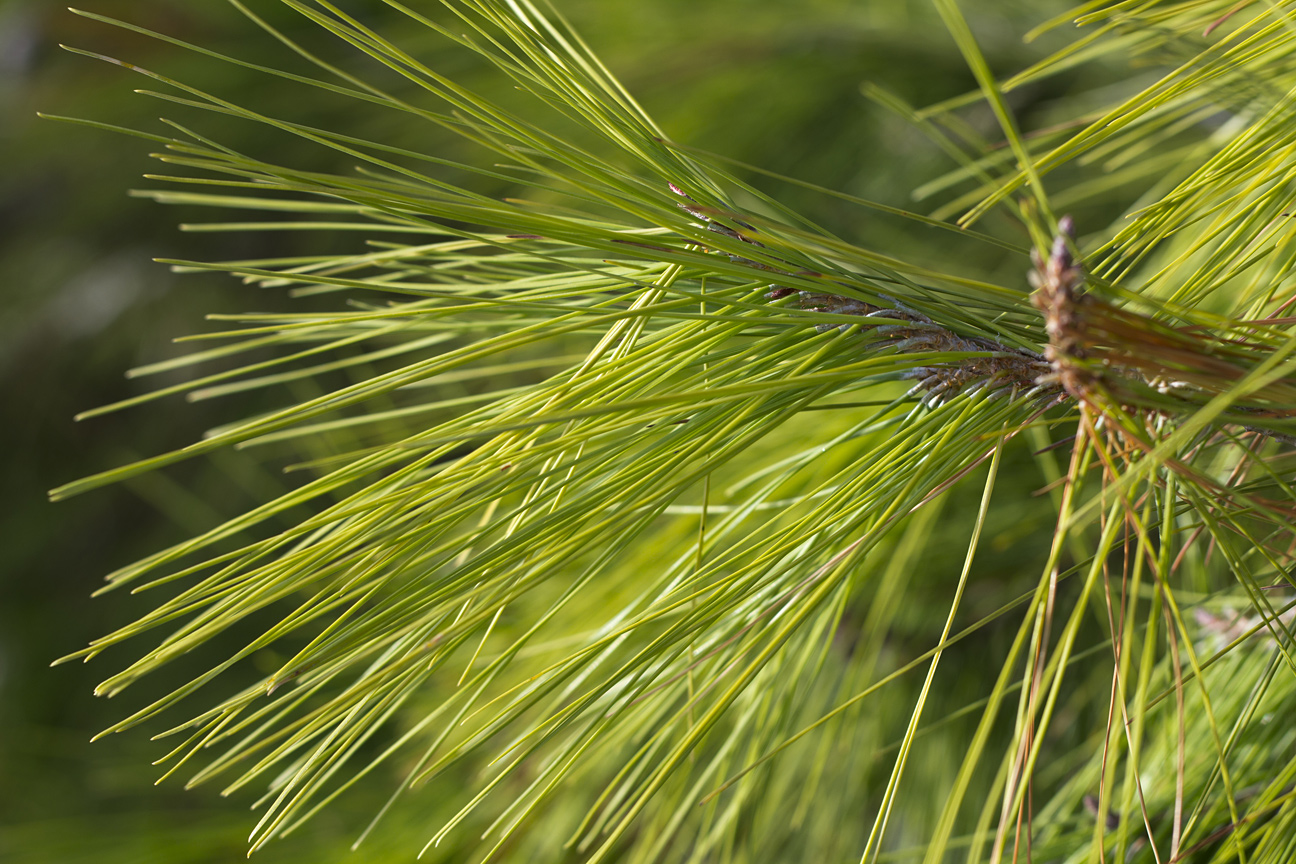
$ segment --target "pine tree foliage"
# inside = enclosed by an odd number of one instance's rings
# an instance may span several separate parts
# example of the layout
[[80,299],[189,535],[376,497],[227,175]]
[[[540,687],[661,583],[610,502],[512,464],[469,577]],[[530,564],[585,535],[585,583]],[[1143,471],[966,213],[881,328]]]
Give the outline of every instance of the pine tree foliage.
[[[206,128],[134,133],[161,147],[158,202],[255,212],[262,222],[213,222],[204,228],[358,231],[363,249],[291,259],[169,263],[180,271],[222,271],[263,287],[337,299],[332,311],[225,316],[209,347],[132,373],[216,368],[102,412],[181,392],[197,399],[278,387],[284,407],[213,430],[202,442],[55,489],[62,499],[226,447],[300,455],[291,492],[110,575],[106,590],[149,591],[157,606],[72,657],[129,642],[138,658],[100,685],[111,696],[174,663],[193,677],[107,731],[160,721],[173,748],[163,770],[231,791],[262,788],[251,849],[294,831],[356,783],[392,785],[392,807],[453,807],[422,840],[446,860],[717,861],[1289,861],[1296,842],[1296,646],[1292,639],[1296,334],[1292,295],[1296,4],[1267,0],[1098,0],[1040,26],[1064,47],[1007,79],[992,72],[955,0],[934,2],[980,89],[920,110],[875,87],[866,92],[945,148],[956,167],[917,192],[939,203],[924,216],[823,189],[822,193],[911,223],[932,253],[905,257],[832,234],[758,190],[752,172],[669,139],[556,11],[521,0],[444,0],[443,5],[384,3],[513,85],[506,98],[472,91],[331,1],[281,0],[374,70],[364,77],[276,29],[249,4],[229,0],[309,72],[256,66],[271,87],[306,89],[462,137],[475,155],[466,161],[263,114],[134,65],[153,97],[213,115]],[[221,146],[220,124],[245,120],[316,145],[358,168],[333,174]],[[1048,124],[1020,127],[1013,92],[1103,64],[1135,67],[1124,81],[1069,91]],[[1027,525],[1018,548],[1036,577],[988,599],[979,586],[988,523]],[[946,239],[979,243],[1001,266],[978,269],[940,255]],[[251,64],[119,21],[81,13],[206,55],[211,63]],[[897,646],[890,633],[917,619],[926,644]],[[255,656],[277,656],[275,670],[247,684]],[[1083,222],[1114,202],[1121,215],[1108,225]]]

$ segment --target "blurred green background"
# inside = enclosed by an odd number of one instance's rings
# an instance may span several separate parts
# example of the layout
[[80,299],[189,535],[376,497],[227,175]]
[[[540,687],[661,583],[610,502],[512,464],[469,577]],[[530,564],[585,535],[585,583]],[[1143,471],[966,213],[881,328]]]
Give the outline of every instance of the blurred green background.
[[[37,119],[37,110],[159,131],[158,114],[181,118],[184,112],[131,92],[145,82],[121,69],[59,51],[62,42],[109,54],[311,124],[363,129],[370,137],[431,152],[467,155],[461,146],[389,117],[363,117],[336,101],[309,102],[250,73],[75,16],[47,0],[0,0],[0,347],[0,502],[0,862],[219,862],[243,859],[253,794],[222,800],[212,788],[185,793],[176,780],[155,788],[150,763],[166,751],[145,734],[123,734],[92,745],[89,737],[148,697],[123,705],[93,698],[92,687],[129,657],[110,654],[93,664],[47,665],[147,607],[127,593],[89,599],[107,572],[210,525],[283,487],[277,466],[230,454],[56,505],[46,503],[46,489],[92,472],[188,443],[210,427],[271,405],[275,395],[186,405],[176,399],[76,424],[73,414],[180,379],[130,381],[123,371],[180,352],[170,337],[209,329],[204,313],[278,309],[296,301],[221,277],[174,276],[152,257],[226,259],[302,254],[322,244],[360,244],[355,236],[180,232],[176,224],[205,215],[127,197],[126,189],[156,186],[139,175],[159,169],[144,141]],[[795,4],[766,0],[563,0],[558,4],[673,138],[763,167],[897,206],[913,206],[909,190],[951,166],[935,147],[861,95],[861,82],[874,81],[919,106],[967,91],[974,83],[927,0],[810,0]],[[164,0],[87,0],[84,7],[260,62],[283,63],[282,50],[224,3]],[[761,180],[761,186],[844,236],[919,258],[936,254],[910,228],[794,186]],[[389,788],[379,780],[324,814],[303,836],[258,854],[263,861],[337,861]],[[1040,3],[967,4],[978,36],[998,71],[1019,69],[1050,46],[1023,43],[1019,35],[1059,7]],[[345,4],[390,34],[403,35],[448,74],[489,88],[500,86],[461,53],[448,52],[376,1]],[[218,128],[210,116],[198,127],[237,149],[290,148],[278,158],[308,162],[322,157],[237,124]],[[408,833],[396,822],[357,858],[411,860],[430,828],[412,816]],[[1014,107],[1033,123],[1069,85],[1065,75],[1050,87],[1014,93]],[[275,2],[252,2],[254,10],[313,44],[325,44],[305,21]],[[973,116],[983,134],[994,134],[989,116]],[[1032,530],[1031,520],[1023,518],[1002,531]]]

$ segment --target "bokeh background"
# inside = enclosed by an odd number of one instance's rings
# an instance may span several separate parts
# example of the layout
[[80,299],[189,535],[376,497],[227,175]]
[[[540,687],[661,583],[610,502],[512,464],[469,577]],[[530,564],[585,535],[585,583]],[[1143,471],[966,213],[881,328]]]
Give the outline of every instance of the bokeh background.
[[[91,744],[90,737],[132,707],[93,698],[93,686],[122,663],[125,655],[49,668],[50,662],[132,617],[145,603],[125,593],[90,599],[106,573],[271,495],[285,483],[276,466],[229,453],[52,506],[45,491],[83,475],[193,441],[207,428],[274,404],[275,394],[188,404],[175,399],[76,424],[76,412],[141,393],[159,382],[128,380],[124,370],[181,352],[171,338],[208,329],[206,313],[277,309],[303,303],[219,276],[176,276],[153,257],[219,259],[305,254],[321,245],[357,243],[352,235],[182,232],[176,224],[207,216],[127,196],[127,189],[157,187],[140,176],[160,169],[145,141],[36,118],[37,110],[162,132],[157,116],[184,112],[131,91],[148,83],[125,70],[60,51],[60,42],[96,50],[313,124],[351,129],[404,146],[453,155],[459,146],[387,117],[363,117],[347,104],[302,101],[300,89],[284,94],[254,74],[73,15],[49,0],[0,0],[0,568],[0,862],[223,862],[243,859],[252,794],[222,800],[212,789],[184,792],[180,781],[152,786],[163,745],[131,732]],[[782,173],[889,204],[931,211],[935,203],[914,204],[910,190],[951,166],[937,147],[864,96],[860,84],[873,81],[919,106],[968,91],[975,85],[927,0],[559,0],[558,4],[673,138]],[[225,3],[166,0],[85,0],[85,8],[260,62],[280,63],[282,51]],[[904,226],[801,188],[761,178],[760,185],[844,236],[919,258],[944,253]],[[984,49],[998,70],[1016,70],[1048,50],[1048,41],[1025,45],[1020,34],[1060,6],[1000,1],[965,4]],[[331,809],[300,837],[257,854],[267,861],[338,861],[388,788],[379,783]],[[430,828],[413,815],[350,860],[410,860]],[[468,58],[410,31],[438,68],[487,89],[500,86]],[[1037,123],[1070,81],[1062,75],[1053,85],[1013,94],[1014,108]],[[235,148],[295,147],[243,126],[216,127],[208,117],[203,128]],[[285,30],[319,43],[309,24],[275,1],[249,4]],[[394,34],[410,26],[377,1],[345,4]],[[1001,550],[1034,525],[1024,516],[997,534]],[[992,134],[990,118],[973,113],[968,121]],[[284,160],[321,158],[289,150]]]

